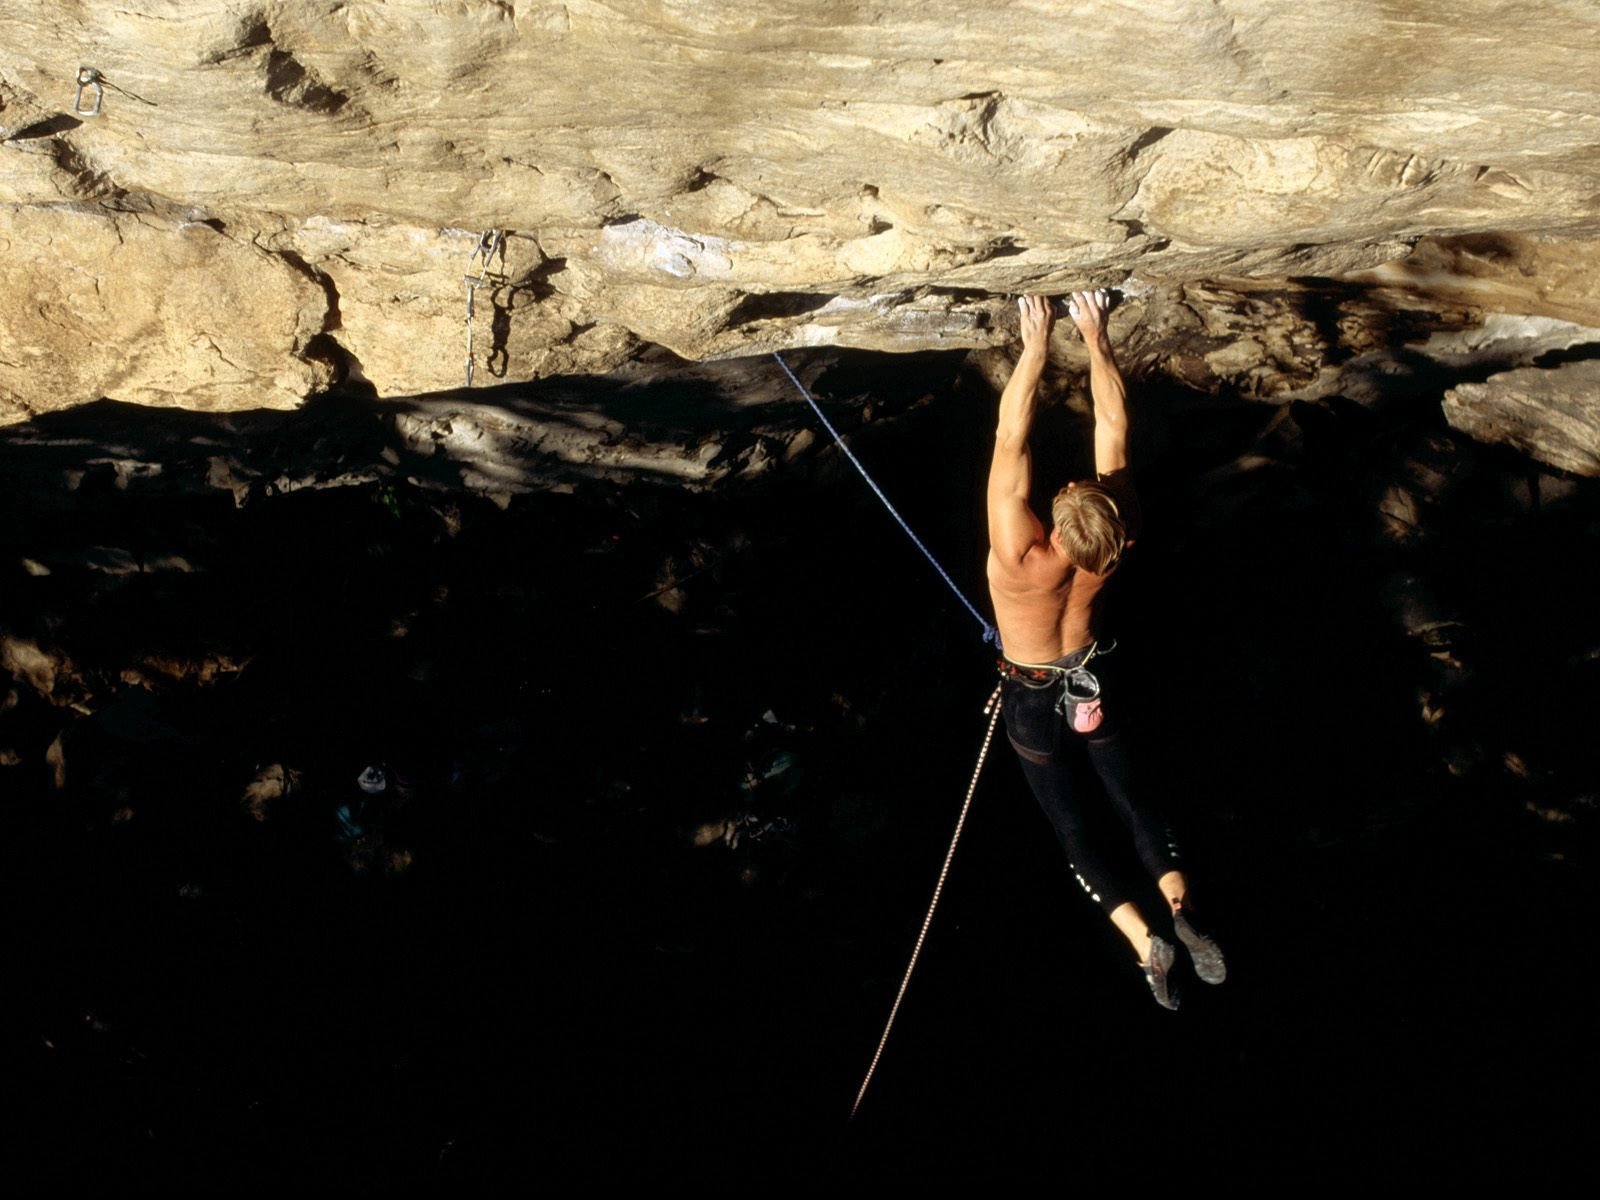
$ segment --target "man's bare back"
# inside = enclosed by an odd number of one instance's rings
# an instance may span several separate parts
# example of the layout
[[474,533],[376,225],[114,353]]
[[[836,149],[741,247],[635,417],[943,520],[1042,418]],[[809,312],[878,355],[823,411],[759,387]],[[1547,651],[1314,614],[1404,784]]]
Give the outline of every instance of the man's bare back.
[[[1050,300],[1037,296],[1021,298],[1023,352],[1002,397],[988,489],[988,515],[991,547],[986,570],[1005,656],[1020,663],[1049,663],[1093,642],[1097,602],[1115,563],[1097,575],[1073,562],[1056,527],[1047,530],[1029,505],[1032,482],[1031,454],[1028,448],[1053,317]],[[1095,468],[1105,494],[1114,495],[1113,482],[1125,479],[1127,464],[1127,424],[1124,381],[1113,357],[1106,331],[1107,293],[1098,291],[1074,293],[1068,310],[1089,348],[1095,417]]]

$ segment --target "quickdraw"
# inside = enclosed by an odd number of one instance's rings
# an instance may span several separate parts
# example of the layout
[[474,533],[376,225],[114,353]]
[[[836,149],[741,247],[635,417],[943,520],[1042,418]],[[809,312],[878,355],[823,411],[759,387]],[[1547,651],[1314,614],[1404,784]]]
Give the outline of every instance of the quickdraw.
[[[72,111],[79,116],[100,116],[104,95],[103,78],[98,70],[83,65],[77,72],[77,90]],[[92,104],[88,107],[83,106],[86,91],[92,95]]]
[[[475,295],[477,288],[487,283],[492,286],[503,280],[505,234],[503,230],[491,229],[482,232],[469,260],[467,273],[463,276],[466,287],[466,334],[465,387],[472,387],[474,371],[474,331]],[[501,255],[502,274],[498,277],[491,275],[490,265],[496,253]],[[472,274],[473,265],[478,263],[478,274]]]

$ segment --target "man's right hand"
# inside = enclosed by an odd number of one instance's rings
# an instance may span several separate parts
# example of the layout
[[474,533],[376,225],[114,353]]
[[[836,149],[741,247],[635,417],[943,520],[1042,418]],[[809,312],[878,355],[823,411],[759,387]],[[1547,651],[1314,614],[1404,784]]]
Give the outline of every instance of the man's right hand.
[[1054,321],[1053,303],[1047,298],[1039,296],[1022,296],[1018,301],[1021,314],[1021,332],[1025,352],[1033,351],[1042,356],[1046,351],[1048,340]]

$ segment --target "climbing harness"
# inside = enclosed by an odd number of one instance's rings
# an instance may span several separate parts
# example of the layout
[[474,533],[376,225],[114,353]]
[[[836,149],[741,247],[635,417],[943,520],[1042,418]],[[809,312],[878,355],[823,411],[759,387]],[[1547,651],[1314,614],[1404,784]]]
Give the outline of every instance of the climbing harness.
[[853,1120],[860,1107],[880,1060],[925,941],[951,865],[955,851],[964,827],[982,768],[986,759],[1001,712],[1002,688],[997,686],[985,706],[984,712],[989,722],[950,844],[938,877],[935,889],[898,991],[871,1062],[853,1104],[850,1115]]
[[[495,254],[500,253],[503,270],[504,264],[504,231],[496,229],[482,231],[469,260],[467,273],[463,276],[466,287],[466,339],[465,384],[469,389],[472,385],[474,370],[474,329],[475,295],[477,288],[487,283],[498,282],[490,276],[490,264]],[[478,264],[478,275],[472,274],[474,264]]]
[[1104,717],[1100,702],[1102,686],[1099,677],[1087,668],[1090,662],[1115,650],[1118,644],[1114,640],[1103,646],[1098,640],[1092,643],[1083,657],[1071,665],[1026,663],[1001,657],[996,662],[1002,676],[1032,690],[1061,689],[1054,706],[1056,712],[1068,721],[1075,731],[1086,734],[1098,729]]
[[1101,685],[1097,676],[1087,668],[1094,658],[1108,655],[1117,648],[1116,640],[1103,646],[1098,640],[1091,644],[1087,653],[1076,665],[1042,664],[1026,663],[1002,657],[997,660],[997,666],[1002,676],[1016,681],[1026,687],[1037,690],[1061,686],[1063,695],[1057,706],[1060,712],[1068,702],[1080,703],[1094,700],[1100,695]]
[[846,444],[838,431],[828,419],[815,399],[778,353],[772,355],[810,406],[835,443],[883,504],[887,510],[934,568],[962,604],[983,629],[983,640],[999,648],[999,635],[995,627],[989,624],[906,522]]
[[[99,71],[91,67],[81,66],[77,74],[77,90],[73,107],[74,114],[82,116],[100,116],[104,95],[102,77]],[[92,105],[86,108],[83,104],[85,93],[92,89]]]

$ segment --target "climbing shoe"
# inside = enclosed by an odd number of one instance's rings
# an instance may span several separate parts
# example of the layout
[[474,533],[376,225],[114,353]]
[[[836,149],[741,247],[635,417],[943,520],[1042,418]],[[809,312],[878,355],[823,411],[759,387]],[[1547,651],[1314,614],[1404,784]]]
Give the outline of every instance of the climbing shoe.
[[1227,978],[1224,956],[1214,940],[1197,926],[1186,908],[1180,905],[1173,913],[1174,928],[1178,938],[1185,946],[1191,958],[1196,975],[1204,982],[1211,984],[1220,984]]
[[1152,935],[1149,961],[1142,965],[1147,981],[1158,1004],[1165,1008],[1175,1011],[1179,1008],[1179,999],[1175,983],[1171,978],[1171,970],[1174,964],[1176,955],[1175,947],[1158,936]]

